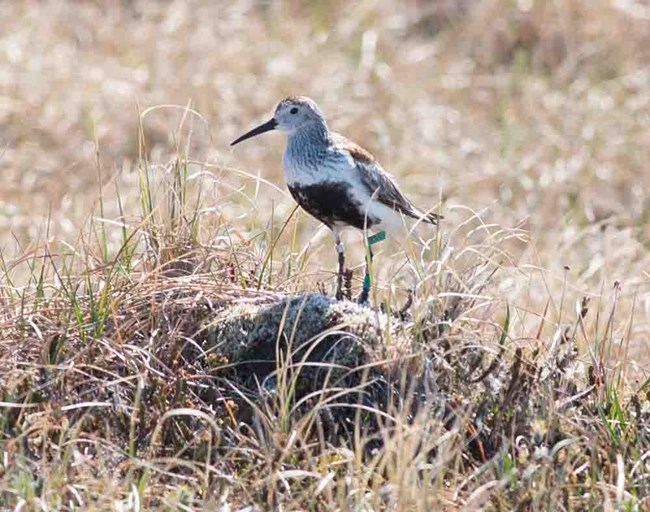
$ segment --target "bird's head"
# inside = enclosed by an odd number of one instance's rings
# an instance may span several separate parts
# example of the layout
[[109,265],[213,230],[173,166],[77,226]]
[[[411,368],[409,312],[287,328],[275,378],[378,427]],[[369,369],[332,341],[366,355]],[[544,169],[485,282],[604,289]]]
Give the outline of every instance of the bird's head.
[[307,97],[297,96],[299,97],[290,97],[283,100],[277,105],[273,118],[277,123],[277,129],[289,133],[295,132],[312,123],[325,124],[324,116],[314,101]]
[[273,117],[268,121],[249,131],[231,143],[231,146],[250,138],[265,132],[276,129],[291,134],[313,125],[327,126],[322,113],[314,101],[309,98],[300,96],[285,98],[276,107]]

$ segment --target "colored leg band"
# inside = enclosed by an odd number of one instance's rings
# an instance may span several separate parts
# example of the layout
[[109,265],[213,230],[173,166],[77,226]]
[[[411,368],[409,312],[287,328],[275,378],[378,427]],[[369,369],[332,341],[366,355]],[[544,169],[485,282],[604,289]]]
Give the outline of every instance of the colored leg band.
[[386,235],[385,231],[381,231],[369,237],[368,238],[368,245],[372,246],[373,245],[386,239]]
[[362,292],[359,298],[359,303],[363,304],[367,303],[371,287],[370,267],[373,255],[372,249],[372,245],[385,240],[386,236],[385,231],[381,231],[367,238],[368,248],[368,258],[366,262],[366,273],[364,277],[363,284]]

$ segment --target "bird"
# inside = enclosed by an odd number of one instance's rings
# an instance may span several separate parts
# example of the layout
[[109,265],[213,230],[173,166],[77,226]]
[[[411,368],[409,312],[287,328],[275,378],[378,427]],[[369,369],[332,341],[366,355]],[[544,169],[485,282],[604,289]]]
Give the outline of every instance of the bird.
[[382,167],[373,155],[360,146],[341,135],[330,130],[324,114],[313,100],[304,96],[290,96],[278,103],[271,119],[243,134],[232,142],[231,147],[267,131],[278,130],[287,133],[287,142],[283,157],[284,176],[291,195],[301,208],[329,228],[333,235],[338,256],[338,267],[336,299],[342,301],[345,266],[345,255],[340,233],[343,228],[352,227],[367,233],[371,230],[377,234],[369,237],[363,288],[358,301],[362,304],[367,302],[370,289],[370,266],[372,262],[372,245],[385,238],[385,230],[391,230],[404,226],[404,217],[415,219],[435,225],[442,217],[433,212],[420,210],[400,191],[394,180]]

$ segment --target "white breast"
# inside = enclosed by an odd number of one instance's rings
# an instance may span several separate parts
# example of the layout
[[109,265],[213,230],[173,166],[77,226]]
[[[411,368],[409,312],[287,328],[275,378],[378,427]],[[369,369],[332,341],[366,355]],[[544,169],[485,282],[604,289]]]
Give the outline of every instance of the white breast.
[[285,178],[288,184],[308,185],[325,182],[352,182],[356,180],[356,175],[352,158],[341,153],[328,154],[311,162],[299,161],[294,159],[286,150],[283,157],[283,167]]

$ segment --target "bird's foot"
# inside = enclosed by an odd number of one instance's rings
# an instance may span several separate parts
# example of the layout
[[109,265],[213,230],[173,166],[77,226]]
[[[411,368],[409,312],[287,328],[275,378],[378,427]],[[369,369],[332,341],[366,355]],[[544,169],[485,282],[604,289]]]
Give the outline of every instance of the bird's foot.
[[336,300],[340,301],[346,299],[351,301],[352,293],[352,285],[353,271],[350,269],[345,269],[342,273],[337,276],[337,286],[336,290],[335,295]]
[[353,273],[353,269],[346,269],[344,275],[344,286],[345,290],[344,295],[347,300],[352,300],[352,291]]
[[338,255],[338,262],[337,285],[335,297],[338,302],[344,299],[343,286],[344,279],[345,275],[345,260],[344,249],[343,245],[336,234],[337,243],[336,241],[336,248]]

